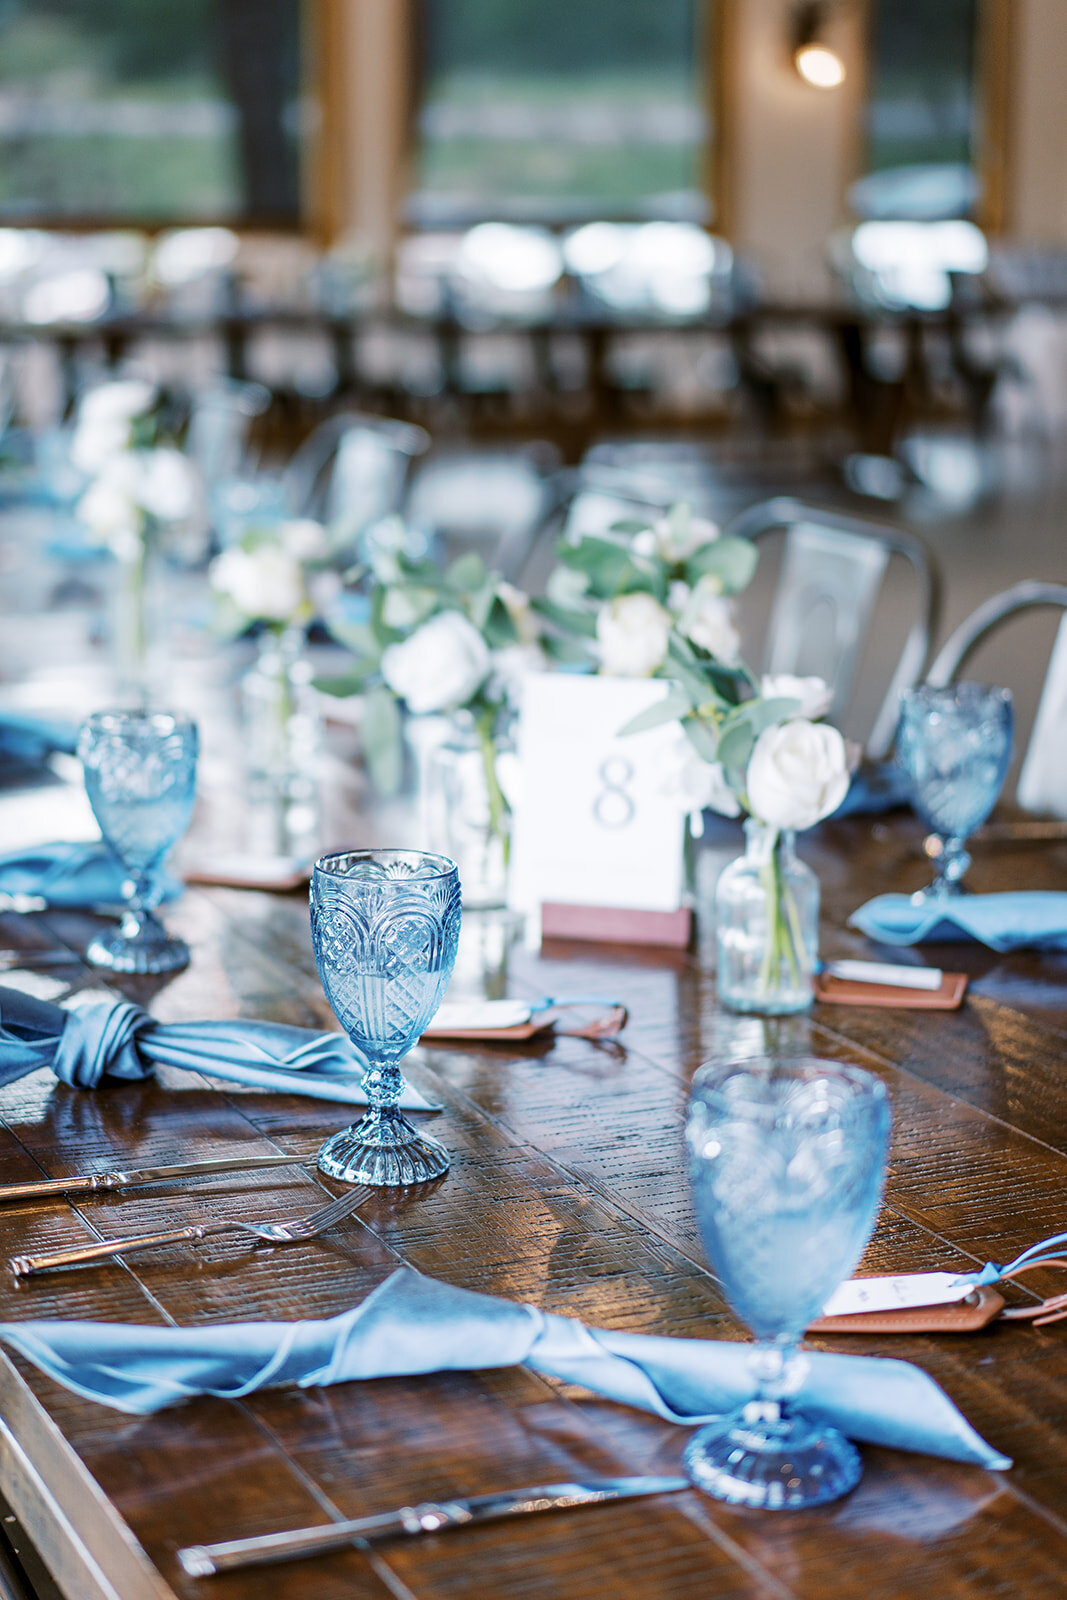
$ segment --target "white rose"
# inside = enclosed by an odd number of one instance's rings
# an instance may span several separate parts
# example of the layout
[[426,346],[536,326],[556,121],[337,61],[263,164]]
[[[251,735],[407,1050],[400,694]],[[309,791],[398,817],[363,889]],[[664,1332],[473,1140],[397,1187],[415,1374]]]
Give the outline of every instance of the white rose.
[[74,430],[70,446],[70,458],[73,465],[87,475],[94,475],[106,466],[114,457],[127,450],[130,442],[130,426],[127,420],[119,418],[96,421],[80,421]]
[[483,637],[468,619],[458,611],[445,611],[429,619],[405,641],[391,645],[382,654],[382,670],[385,681],[397,696],[403,699],[412,713],[421,714],[455,709],[465,704],[483,683],[490,669],[490,653]]
[[490,685],[490,693],[493,698],[502,698],[517,706],[520,702],[522,681],[528,674],[548,671],[549,661],[539,645],[519,643],[493,652]]
[[796,699],[801,703],[792,717],[816,721],[828,714],[833,698],[833,690],[822,678],[814,676],[803,678],[787,674],[762,676],[760,694],[763,699]]
[[674,580],[669,584],[667,600],[668,607],[675,616],[680,615],[685,609],[689,602],[692,592],[690,585],[683,580]]
[[615,676],[644,677],[652,675],[665,660],[672,621],[670,614],[648,593],[637,593],[621,596],[602,606],[597,616],[596,630],[602,673]]
[[722,596],[720,579],[706,574],[694,587],[687,603],[678,620],[679,631],[694,643],[707,650],[720,661],[733,664],[740,655],[740,636],[734,621],[734,609],[730,601]]
[[162,521],[181,521],[191,516],[199,503],[200,482],[195,469],[181,451],[171,447],[159,447],[132,452],[136,463],[137,479],[136,494],[139,504],[151,515]]
[[77,516],[93,537],[100,543],[105,545],[121,558],[129,558],[137,554],[141,541],[141,512],[137,505],[121,486],[105,477],[91,484],[78,502]]
[[120,422],[128,426],[132,420],[146,413],[152,405],[156,396],[155,386],[146,380],[129,379],[103,383],[85,392],[79,403],[78,414],[79,423],[94,424]]
[[746,786],[749,808],[754,816],[771,827],[804,830],[835,811],[844,798],[850,783],[846,745],[841,733],[831,726],[803,720],[793,720],[765,730],[757,740],[747,767]]
[[656,522],[654,530],[656,551],[666,562],[674,564],[688,560],[697,550],[719,538],[720,531],[716,524],[706,520],[693,517],[688,506],[684,503],[674,507],[666,516]]
[[729,817],[735,817],[741,814],[741,805],[727,782],[721,764],[703,761],[683,732],[664,754],[664,765],[660,792],[679,803],[686,814],[709,808]]
[[278,527],[277,534],[284,548],[296,559],[303,562],[324,560],[329,552],[327,536],[322,524],[311,519],[294,519],[282,522]]
[[224,552],[211,564],[210,575],[212,586],[231,600],[238,611],[248,618],[282,622],[292,622],[306,607],[306,593],[300,566],[289,553],[277,546],[265,545],[251,551],[234,546]]

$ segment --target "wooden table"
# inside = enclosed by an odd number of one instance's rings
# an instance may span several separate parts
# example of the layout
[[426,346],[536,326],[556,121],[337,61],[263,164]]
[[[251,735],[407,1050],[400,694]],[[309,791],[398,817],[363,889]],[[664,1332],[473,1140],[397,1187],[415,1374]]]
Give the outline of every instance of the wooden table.
[[[819,1340],[824,1347],[908,1357],[929,1370],[988,1439],[1017,1462],[1006,1474],[868,1448],[862,1485],[839,1504],[797,1515],[727,1509],[696,1492],[501,1525],[197,1582],[182,1575],[174,1554],[183,1545],[373,1512],[406,1502],[596,1473],[675,1472],[687,1432],[516,1368],[261,1393],[237,1404],[204,1398],[148,1419],[131,1418],[75,1397],[8,1352],[0,1355],[0,1485],[69,1600],[168,1600],[177,1596],[515,1600],[864,1596],[1062,1596],[1067,1589],[1067,1324],[1039,1330],[1016,1322],[970,1336]],[[571,1040],[520,1049],[419,1050],[410,1077],[447,1107],[433,1126],[454,1154],[451,1175],[424,1195],[383,1194],[316,1244],[254,1250],[233,1237],[146,1253],[117,1264],[0,1284],[0,1318],[61,1317],[164,1324],[329,1316],[357,1302],[401,1261],[455,1284],[535,1304],[605,1326],[693,1337],[741,1337],[704,1260],[689,1200],[680,1137],[688,1077],[709,1056],[803,1049],[865,1066],[888,1082],[897,1118],[886,1205],[865,1265],[871,1271],[965,1267],[1000,1259],[1067,1224],[1066,956],[999,956],[971,947],[936,953],[973,976],[968,1002],[958,1015],[820,1007],[807,1017],[777,1021],[729,1016],[717,1007],[713,976],[699,956],[559,945],[534,953],[511,947],[505,986],[518,995],[598,990],[625,998],[633,1019],[617,1046]],[[43,1071],[0,1091],[0,1181],[237,1151],[309,1153],[347,1114],[321,1102],[240,1090],[179,1073],[96,1093],[69,1090]],[[191,968],[163,987],[140,979],[121,986],[163,1018],[260,1015],[313,1026],[332,1022],[314,971],[303,896],[191,889],[168,917],[196,951]],[[268,1217],[312,1209],[325,1185],[298,1170],[84,1200],[28,1203],[0,1211],[0,1256],[213,1217]],[[824,955],[871,953],[844,919],[864,895],[923,881],[915,823],[855,820],[818,828],[803,844],[824,888]],[[101,983],[78,959],[96,920],[80,913],[0,917],[1,959],[76,990]],[[976,851],[975,888],[1067,885],[1067,847],[1049,845]],[[469,918],[461,982],[498,991],[505,983],[499,922]],[[711,870],[739,845],[726,827],[706,856]],[[1050,1272],[1034,1291],[1063,1287]]]
[[[972,1336],[822,1340],[826,1347],[906,1357],[926,1367],[1015,1468],[1005,1475],[871,1448],[856,1492],[824,1510],[786,1515],[729,1510],[695,1492],[434,1537],[196,1583],[175,1562],[179,1546],[379,1511],[402,1503],[598,1473],[676,1472],[686,1431],[515,1368],[268,1392],[235,1404],[207,1398],[140,1420],[77,1398],[0,1348],[0,1486],[68,1600],[253,1600],[388,1600],[669,1600],[982,1596],[1063,1597],[1067,1587],[1067,1323],[1042,1331],[1014,1322]],[[54,1316],[159,1325],[328,1316],[354,1305],[401,1261],[452,1283],[579,1316],[592,1324],[692,1337],[743,1337],[705,1263],[688,1196],[681,1136],[688,1078],[707,1057],[808,1050],[862,1065],[888,1081],[897,1118],[886,1205],[865,1265],[876,1272],[962,1267],[998,1260],[1067,1225],[1067,954],[1000,956],[976,947],[937,948],[934,959],[972,974],[970,996],[959,1014],[818,1007],[810,1016],[774,1021],[730,1016],[717,1007],[707,931],[695,954],[572,945],[526,951],[500,917],[468,916],[455,983],[464,993],[617,993],[632,1014],[621,1041],[416,1052],[408,1072],[446,1110],[432,1125],[454,1155],[451,1174],[429,1193],[379,1195],[326,1237],[305,1246],[254,1250],[233,1236],[17,1283],[0,1272],[0,1321]],[[241,1152],[309,1154],[351,1115],[322,1101],[250,1091],[176,1072],[96,1093],[71,1090],[43,1071],[0,1090],[0,1182]],[[166,916],[195,951],[191,967],[168,982],[129,980],[121,989],[162,1018],[265,1017],[311,1026],[334,1025],[313,966],[305,896],[191,888]],[[327,1186],[296,1167],[255,1177],[0,1209],[0,1257],[216,1217],[274,1218],[313,1209]],[[32,673],[39,689],[105,699],[102,652],[91,601],[57,584],[34,526],[7,519],[0,528],[0,679]],[[916,822],[856,819],[815,829],[801,844],[823,883],[823,956],[872,953],[844,923],[859,901],[882,890],[915,888],[926,877]],[[12,982],[61,995],[103,986],[79,958],[99,921],[85,913],[0,914],[0,964]],[[228,847],[252,835],[231,770],[238,743],[219,716],[218,661],[183,658],[172,679],[185,704],[204,716],[202,833]],[[417,843],[408,822],[364,814],[365,787],[337,729],[320,844]],[[1067,844],[975,848],[974,887],[1067,887]],[[60,838],[78,795],[53,788],[0,791],[0,837],[9,847],[26,812]],[[701,858],[707,876],[740,850],[740,830],[724,823]],[[1038,1295],[1063,1287],[1050,1272],[1027,1280]]]

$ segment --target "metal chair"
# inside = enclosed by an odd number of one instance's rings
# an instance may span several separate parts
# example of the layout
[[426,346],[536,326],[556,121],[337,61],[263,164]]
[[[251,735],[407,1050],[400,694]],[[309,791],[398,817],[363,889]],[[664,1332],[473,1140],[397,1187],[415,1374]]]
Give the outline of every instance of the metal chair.
[[342,413],[323,422],[296,451],[283,476],[283,490],[288,510],[294,517],[312,517],[324,522],[339,549],[355,543],[364,528],[398,509],[402,503],[413,461],[430,447],[429,435],[417,426],[361,413]]
[[558,454],[551,445],[539,442],[514,450],[446,450],[432,455],[415,471],[403,510],[408,524],[423,531],[446,561],[471,548],[480,551],[489,566],[513,583],[518,580],[542,524],[554,480],[551,474],[558,465]]
[[748,508],[725,528],[727,535],[758,540],[777,530],[785,531],[785,550],[764,650],[764,671],[773,674],[820,675],[835,690],[830,714],[842,715],[852,700],[866,636],[891,556],[900,556],[911,566],[918,588],[916,614],[864,747],[874,761],[887,756],[896,732],[900,694],[921,679],[940,611],[940,577],[932,558],[918,538],[886,525],[855,519],[808,506],[790,497],[778,497]]
[[271,400],[270,391],[260,384],[220,380],[193,390],[190,400],[186,436],[186,454],[197,467],[206,486],[210,489],[227,479],[239,477],[245,469],[249,435],[253,419],[268,410]]
[[[1067,817],[1067,673],[1067,614],[1057,631],[1027,749],[1016,786],[1016,803],[1027,811],[1049,811]],[[958,626],[937,654],[926,680],[937,687],[952,683],[985,637],[1011,618],[1034,607],[1058,607],[1067,613],[1067,585],[1025,580],[985,601]]]

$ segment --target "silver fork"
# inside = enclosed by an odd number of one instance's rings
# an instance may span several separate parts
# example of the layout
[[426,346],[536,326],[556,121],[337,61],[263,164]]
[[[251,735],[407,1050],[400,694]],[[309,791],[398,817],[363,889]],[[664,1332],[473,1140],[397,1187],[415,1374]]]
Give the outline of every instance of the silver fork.
[[53,1268],[113,1258],[130,1250],[188,1240],[198,1242],[206,1238],[234,1231],[244,1233],[272,1244],[288,1244],[313,1239],[356,1209],[374,1190],[367,1186],[359,1186],[308,1215],[286,1221],[259,1223],[228,1221],[191,1225],[181,1229],[103,1241],[97,1244],[70,1248],[42,1255],[25,1255],[11,1258],[10,1265],[16,1279]]

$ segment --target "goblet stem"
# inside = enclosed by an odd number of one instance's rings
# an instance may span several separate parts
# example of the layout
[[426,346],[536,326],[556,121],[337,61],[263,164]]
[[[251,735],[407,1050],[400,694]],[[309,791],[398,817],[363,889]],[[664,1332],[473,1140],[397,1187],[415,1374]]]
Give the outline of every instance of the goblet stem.
[[799,1342],[794,1335],[783,1339],[760,1342],[755,1348],[748,1364],[756,1385],[756,1396],[745,1409],[747,1420],[778,1420],[789,1398],[797,1392],[808,1370],[809,1364],[799,1347]]
[[328,1139],[319,1151],[318,1168],[335,1179],[378,1186],[418,1183],[442,1176],[449,1168],[449,1158],[443,1146],[433,1137],[420,1131],[405,1117],[398,1104],[406,1084],[397,1061],[369,1061],[361,1082],[368,1101],[368,1110],[359,1122]]
[[962,880],[971,863],[971,858],[965,847],[966,841],[964,837],[935,834],[927,842],[926,851],[933,859],[935,875],[933,881],[923,894],[929,898],[956,896],[966,892]]

